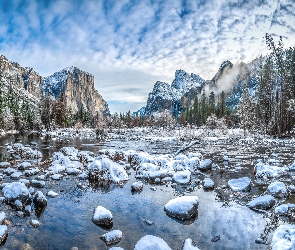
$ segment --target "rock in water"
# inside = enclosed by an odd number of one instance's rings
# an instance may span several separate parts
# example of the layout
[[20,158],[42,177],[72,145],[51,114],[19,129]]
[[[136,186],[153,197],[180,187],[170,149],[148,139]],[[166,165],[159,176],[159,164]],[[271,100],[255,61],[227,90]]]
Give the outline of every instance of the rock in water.
[[271,249],[274,250],[288,250],[295,249],[295,225],[287,224],[283,224],[285,225],[280,225],[274,232],[271,244]]
[[254,209],[268,209],[272,207],[275,203],[275,200],[273,196],[269,195],[266,195],[258,197],[251,201],[247,204],[248,207]]
[[209,159],[205,159],[201,161],[200,162],[200,166],[199,164],[198,169],[205,171],[203,170],[209,170],[211,169],[211,165],[212,161]]
[[164,240],[158,237],[151,235],[146,235],[139,240],[135,246],[134,250],[172,250]]
[[282,182],[277,181],[275,182],[274,182],[269,185],[267,190],[274,196],[279,198],[283,197],[287,195],[287,190],[286,185]]
[[8,230],[6,225],[0,225],[0,243],[2,243],[6,238],[8,234]]
[[183,246],[182,250],[200,250],[196,245],[195,247],[194,241],[193,243],[192,239],[188,238],[189,239],[186,239],[183,245]]
[[232,179],[228,181],[228,185],[232,190],[233,191],[246,191],[250,189],[250,185],[251,181],[248,177],[241,177],[243,178],[233,179]]
[[53,191],[48,191],[47,194],[48,197],[53,198],[57,198],[55,197],[59,196],[59,194]]
[[214,183],[210,178],[206,178],[205,177],[204,182],[203,186],[204,184],[204,189],[206,190],[210,190],[214,188]]
[[38,207],[43,208],[47,206],[47,200],[43,193],[41,191],[37,191],[34,197],[33,201],[36,207]]
[[23,183],[17,182],[13,182],[6,185],[5,186],[2,190],[3,193],[6,199],[10,202],[12,202],[16,200],[21,200],[22,202],[27,201],[29,200],[30,196],[29,190],[27,188]]
[[38,220],[30,220],[30,224],[34,227],[36,228],[37,227],[41,224],[40,223]]
[[143,190],[143,183],[140,181],[136,182],[134,182],[131,186],[131,190],[133,191],[137,191],[138,192]]
[[107,233],[102,235],[100,238],[101,239],[109,246],[109,245],[113,245],[119,243],[123,237],[123,235],[121,231],[119,230],[115,230],[111,231]]
[[187,220],[196,216],[198,212],[198,204],[199,204],[197,196],[182,196],[171,200],[165,205],[164,210],[169,216],[174,217],[180,220]]
[[110,228],[108,227],[112,227],[113,223],[113,217],[111,212],[107,209],[101,206],[99,206],[95,209],[94,210],[92,220],[94,224],[105,227]]

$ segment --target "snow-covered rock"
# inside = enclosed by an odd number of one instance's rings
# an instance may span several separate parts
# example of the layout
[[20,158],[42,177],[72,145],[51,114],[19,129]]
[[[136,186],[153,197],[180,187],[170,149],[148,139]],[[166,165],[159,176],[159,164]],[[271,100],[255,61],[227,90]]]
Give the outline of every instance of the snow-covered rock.
[[105,245],[111,245],[119,243],[123,237],[123,233],[119,230],[114,230],[112,231],[111,231],[102,235],[100,238],[107,244]]
[[50,177],[54,180],[61,180],[63,176],[60,174],[54,174]]
[[41,191],[37,191],[34,196],[33,201],[36,207],[40,207],[43,208],[47,206],[47,200],[43,193]]
[[158,237],[151,235],[147,235],[143,237],[136,243],[134,250],[172,250],[164,240]]
[[111,212],[107,209],[101,206],[99,206],[95,209],[94,210],[92,218],[93,223],[100,226],[111,227],[113,223],[113,217]]
[[269,195],[265,195],[258,197],[254,199],[247,204],[248,207],[254,209],[268,209],[272,207],[275,203],[275,200],[273,196]]
[[17,171],[13,173],[10,175],[10,178],[14,180],[18,180],[20,177],[21,175],[22,177],[22,173]]
[[23,162],[17,165],[18,170],[21,170],[22,171],[28,168],[32,167],[31,163],[27,162]]
[[104,181],[110,181],[115,183],[119,183],[123,181],[128,181],[129,177],[125,170],[122,166],[115,162],[114,162],[107,158],[103,158],[99,160],[96,160],[93,162],[88,166],[89,176],[90,180],[99,181],[103,180]]
[[189,170],[185,170],[183,171],[179,171],[173,174],[172,178],[174,181],[175,182],[181,184],[188,184],[190,182],[191,178],[191,172]]
[[291,208],[295,208],[295,204],[287,203],[289,204],[282,204],[275,208],[275,213],[278,214],[286,214],[290,208],[293,209]]
[[261,163],[263,162],[259,162],[255,165],[254,170],[254,171],[256,178],[266,179],[271,178],[272,178],[276,177],[283,173],[288,169],[284,167],[281,167],[273,166],[266,164]]
[[31,180],[31,186],[33,187],[40,188],[45,187],[46,183],[45,181],[33,180]]
[[214,183],[212,179],[208,178],[204,178],[204,179],[203,183],[204,189],[209,190],[214,188]]
[[285,225],[280,225],[274,232],[271,244],[271,249],[274,250],[288,250],[295,249],[295,225],[289,224],[283,224]]
[[267,190],[274,196],[277,197],[283,197],[287,195],[287,190],[286,185],[282,182],[277,181],[275,182],[274,182],[269,185]]
[[11,166],[9,162],[0,162],[0,168],[7,168]]
[[6,225],[0,225],[0,243],[2,243],[6,238],[8,234],[8,229]]
[[4,186],[4,187],[2,190],[3,193],[5,198],[9,201],[13,201],[17,200],[26,201],[30,198],[30,194],[28,189],[27,188],[23,183],[17,182],[13,182]]
[[196,216],[196,215],[198,211],[198,206],[199,202],[197,196],[182,196],[171,200],[165,205],[164,210],[169,216],[174,217],[181,220],[186,220]]
[[195,245],[193,241],[191,241],[193,240],[189,238],[185,240],[183,246],[182,250],[201,250],[196,246]]
[[209,159],[205,159],[201,161],[200,162],[200,163],[198,167],[200,170],[209,170],[211,169],[211,165],[212,161]]
[[57,198],[55,197],[59,196],[59,194],[53,191],[48,191],[47,194],[48,197],[53,198]]
[[228,182],[228,186],[234,191],[248,191],[250,189],[250,185],[251,181],[248,177],[241,177],[243,178],[233,179],[229,180]]
[[3,224],[4,219],[5,221],[6,216],[5,212],[0,212],[0,224]]
[[131,186],[132,191],[142,191],[143,189],[143,183],[140,181],[136,182],[134,182]]
[[30,224],[34,227],[36,228],[36,227],[40,226],[40,222],[37,220],[30,220]]

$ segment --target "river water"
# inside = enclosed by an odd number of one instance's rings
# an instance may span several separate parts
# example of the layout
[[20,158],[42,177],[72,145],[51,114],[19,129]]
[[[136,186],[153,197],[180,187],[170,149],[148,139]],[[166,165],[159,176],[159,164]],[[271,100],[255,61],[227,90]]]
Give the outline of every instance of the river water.
[[[4,204],[0,204],[0,210],[6,212],[6,217],[12,224],[9,228],[9,234],[6,241],[2,244],[1,249],[23,249],[26,242],[33,249],[70,249],[75,246],[79,249],[109,249],[99,236],[111,230],[118,229],[123,232],[124,237],[118,245],[126,250],[132,249],[140,238],[148,234],[160,237],[173,249],[181,249],[185,239],[191,238],[200,249],[269,249],[273,230],[285,220],[274,216],[270,210],[265,213],[255,212],[244,205],[252,199],[264,193],[267,186],[255,182],[253,168],[257,159],[265,159],[275,152],[280,161],[279,166],[291,164],[294,160],[294,147],[290,145],[252,145],[220,142],[196,145],[188,150],[192,152],[201,152],[204,158],[210,158],[218,166],[216,170],[193,175],[192,183],[187,185],[158,185],[145,182],[142,193],[131,193],[131,184],[136,181],[134,169],[130,171],[130,179],[124,186],[113,184],[109,186],[98,187],[85,180],[81,181],[74,176],[70,176],[59,181],[47,180],[45,188],[39,188],[44,194],[50,189],[61,194],[56,198],[48,198],[47,208],[40,214],[35,212],[29,217],[18,217],[15,210]],[[182,143],[178,142],[152,142],[144,140],[131,141],[127,140],[113,140],[106,142],[101,142],[93,137],[76,137],[53,140],[31,135],[13,135],[0,138],[0,157],[2,161],[8,160],[10,156],[4,145],[8,143],[21,142],[25,144],[36,141],[38,150],[42,152],[44,160],[64,146],[72,146],[80,150],[88,150],[97,154],[98,150],[108,148],[127,150],[131,149],[147,152],[151,154],[175,153]],[[170,200],[181,195],[195,195],[199,197],[198,216],[193,220],[182,222],[167,216],[164,211],[164,205]],[[107,230],[94,225],[91,220],[93,211],[98,205],[106,207],[112,212],[114,224],[112,229]],[[243,177],[248,176],[252,181],[251,192],[235,193],[226,187],[228,179]],[[215,189],[211,191],[204,191],[203,187],[196,180],[201,179],[208,176],[215,182]],[[34,229],[29,223],[29,219],[38,219],[42,225]],[[254,241],[261,236],[267,244],[258,244]],[[223,155],[225,151],[229,157],[229,162],[223,162]],[[284,181],[288,184],[292,183],[292,176],[287,176]],[[295,199],[291,194],[288,199],[280,202],[289,202]],[[212,241],[214,236],[220,236],[220,240]],[[11,181],[8,177],[0,183]]]

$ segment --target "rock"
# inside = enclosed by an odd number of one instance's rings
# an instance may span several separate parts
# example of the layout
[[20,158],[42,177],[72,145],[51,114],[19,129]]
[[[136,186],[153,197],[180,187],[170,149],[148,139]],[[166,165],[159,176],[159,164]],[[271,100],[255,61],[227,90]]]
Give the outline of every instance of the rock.
[[71,250],[78,250],[78,247],[72,247]]
[[284,183],[282,182],[277,181],[275,182],[274,182],[269,185],[267,190],[274,196],[279,198],[283,197],[287,195],[287,189]]
[[150,226],[154,224],[155,223],[149,220],[144,220],[144,223]]
[[113,247],[108,250],[125,250],[123,248],[119,247]]
[[109,232],[105,234],[104,233],[101,237],[100,235],[100,239],[101,239],[105,242],[107,246],[116,244],[120,242],[123,237],[123,235],[121,231],[119,230],[114,230]]
[[172,250],[164,240],[158,237],[151,235],[147,235],[143,237],[136,243],[134,250]]
[[22,245],[21,250],[34,250],[32,246],[31,246],[27,243],[26,243]]
[[18,170],[22,171],[28,168],[32,167],[32,165],[28,162],[23,162],[21,163],[17,166]]
[[38,188],[46,187],[44,186],[46,185],[45,181],[32,180],[31,182],[31,186]]
[[3,192],[5,198],[10,202],[13,202],[18,199],[19,200],[23,202],[27,202],[30,198],[30,194],[28,189],[27,188],[23,183],[17,182],[13,182],[8,184],[2,189],[2,193]]
[[13,206],[14,206],[16,210],[22,210],[23,209],[23,205],[21,201],[19,200],[15,200],[13,204]]
[[232,179],[228,181],[228,185],[232,190],[233,191],[248,191],[250,189],[250,185],[251,181],[248,177],[241,177],[243,178],[233,179]]
[[0,168],[7,168],[11,166],[9,162],[0,162]]
[[291,207],[291,209],[294,208],[295,208],[295,204],[287,203],[289,204],[282,204],[275,208],[275,213],[278,214],[284,214],[288,213],[288,211]]
[[214,182],[209,178],[205,178],[203,182],[204,188],[204,189],[209,190],[213,189],[214,187]]
[[10,175],[15,172],[17,171],[13,168],[9,167],[3,171],[3,173],[9,176]]
[[143,183],[140,181],[136,182],[134,182],[131,186],[131,190],[133,191],[137,191],[138,192],[143,190]]
[[182,250],[200,250],[195,244],[192,240],[192,239],[189,238],[185,240],[183,245]]
[[191,178],[191,172],[189,170],[185,170],[183,171],[179,171],[173,174],[172,178],[176,183],[183,184],[188,184],[190,182]]
[[21,175],[22,177],[22,173],[17,171],[13,173],[10,175],[10,178],[14,180],[18,180],[20,177]]
[[200,162],[200,163],[198,167],[198,169],[205,171],[205,170],[209,170],[211,169],[211,165],[212,161],[209,159],[205,159],[201,161]]
[[32,209],[31,205],[26,205],[24,209],[24,211],[25,215],[30,216],[31,215]]
[[254,209],[263,209],[263,210],[271,208],[275,203],[275,200],[273,196],[269,195],[264,195],[259,197],[258,197],[251,201],[247,204],[248,207]]
[[62,179],[62,175],[60,174],[54,174],[50,177],[54,180],[61,180]]
[[92,220],[94,224],[105,227],[112,227],[113,223],[113,217],[111,212],[107,209],[101,206],[99,206],[95,209],[94,210]]
[[295,186],[294,185],[290,185],[289,187],[288,185],[288,189],[291,193],[295,193]]
[[6,238],[8,234],[8,229],[6,225],[0,225],[0,243],[2,243]]
[[36,228],[36,227],[40,226],[40,222],[37,220],[30,220],[30,224],[34,227]]
[[287,224],[281,225],[274,231],[272,240],[271,245],[271,249],[274,250],[288,250],[295,249],[295,225]]
[[55,197],[59,196],[59,194],[53,191],[48,191],[47,194],[48,197],[53,198],[57,198]]
[[217,235],[213,236],[211,240],[212,242],[216,242],[220,240],[221,239],[220,235]]
[[4,220],[5,220],[6,216],[4,212],[0,212],[0,224],[3,224]]
[[47,200],[43,193],[41,191],[37,191],[35,194],[34,199],[33,197],[33,201],[36,207],[38,207],[43,208],[47,206]]
[[198,211],[198,204],[199,204],[197,196],[182,196],[171,200],[165,205],[164,210],[169,216],[174,217],[180,220],[187,220],[196,216]]
[[31,168],[29,169],[28,169],[24,171],[24,175],[28,177],[34,175],[38,174],[40,171],[38,168]]
[[89,179],[93,181],[110,181],[116,183],[118,183],[129,180],[129,176],[128,175],[123,167],[117,163],[112,161],[111,160],[106,158],[103,158],[99,160],[96,160],[89,165],[88,167],[89,175]]

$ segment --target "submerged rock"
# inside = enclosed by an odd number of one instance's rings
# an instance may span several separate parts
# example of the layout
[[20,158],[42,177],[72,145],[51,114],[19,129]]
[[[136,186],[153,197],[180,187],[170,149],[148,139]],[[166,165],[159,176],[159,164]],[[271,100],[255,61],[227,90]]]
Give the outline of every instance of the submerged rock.
[[135,246],[134,250],[172,250],[164,240],[158,237],[151,235],[146,235],[139,240]]
[[123,237],[123,235],[121,231],[119,230],[114,230],[109,232],[105,234],[104,233],[101,237],[100,235],[100,239],[102,239],[106,244],[106,245],[110,246],[108,245],[113,245],[119,243]]
[[197,196],[182,196],[171,200],[165,205],[164,210],[169,216],[174,217],[180,220],[187,220],[191,218],[196,216],[198,212],[198,206],[199,202]]
[[248,177],[241,177],[243,178],[233,179],[229,180],[228,182],[228,186],[234,191],[245,191],[250,189],[250,185],[251,181]]
[[268,209],[272,207],[275,203],[275,200],[273,196],[269,195],[265,195],[258,197],[251,201],[247,204],[248,207],[254,209]]
[[295,249],[295,225],[287,224],[283,224],[285,225],[280,225],[274,232],[271,244],[271,249],[274,250],[286,250]]
[[95,209],[94,210],[92,218],[93,223],[100,226],[108,227],[112,227],[113,223],[113,217],[111,212],[107,209],[101,206],[99,206]]
[[192,240],[192,239],[189,238],[185,240],[183,245],[182,250],[200,250],[195,244]]

